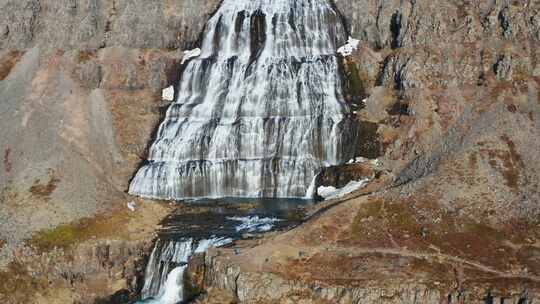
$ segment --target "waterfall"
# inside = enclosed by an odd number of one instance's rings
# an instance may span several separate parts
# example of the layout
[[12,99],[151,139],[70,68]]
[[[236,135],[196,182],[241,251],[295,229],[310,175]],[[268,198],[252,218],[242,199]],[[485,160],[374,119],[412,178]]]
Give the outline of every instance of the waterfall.
[[219,247],[230,243],[233,239],[224,237],[216,237],[195,242],[193,239],[186,239],[177,241],[173,240],[158,240],[155,245],[146,268],[144,285],[141,294],[141,298],[145,300],[142,303],[169,304],[174,304],[179,303],[184,300],[184,273],[190,258],[193,254],[205,252],[209,247]]
[[304,198],[307,199],[313,199],[316,194],[316,190],[318,189],[315,189],[317,185],[317,178],[320,173],[317,173],[313,178],[307,190]]
[[192,254],[193,240],[191,239],[180,241],[157,241],[151,254],[145,273],[145,282],[141,294],[143,298],[157,297],[165,292],[163,288],[166,284],[167,278],[171,270],[182,265],[187,263],[189,258]]
[[128,191],[132,194],[150,198],[180,200],[190,198],[249,197],[303,198],[315,175],[324,166],[342,164],[352,157],[356,130],[349,108],[344,101],[336,51],[337,47],[345,43],[347,36],[338,14],[327,0],[224,0],[217,12],[207,23],[199,56],[187,62],[180,79],[178,97],[168,110],[150,150],[148,160],[135,176]]

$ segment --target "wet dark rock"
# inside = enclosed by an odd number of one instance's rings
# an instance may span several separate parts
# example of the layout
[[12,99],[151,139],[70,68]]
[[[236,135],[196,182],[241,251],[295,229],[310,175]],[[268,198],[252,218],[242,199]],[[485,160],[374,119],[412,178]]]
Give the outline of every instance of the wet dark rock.
[[347,165],[327,167],[323,169],[317,178],[317,186],[332,186],[337,188],[341,188],[348,184],[349,182],[353,181],[357,181],[365,179],[374,177],[375,173],[374,169],[368,164],[347,164]]

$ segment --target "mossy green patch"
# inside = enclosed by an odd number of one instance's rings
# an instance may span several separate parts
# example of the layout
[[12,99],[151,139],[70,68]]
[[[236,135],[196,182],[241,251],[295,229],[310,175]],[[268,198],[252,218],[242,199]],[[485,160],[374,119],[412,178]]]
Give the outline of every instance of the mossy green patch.
[[361,102],[367,95],[367,88],[369,83],[370,83],[368,75],[360,70],[356,62],[352,59],[345,59],[342,63],[342,67],[344,76],[345,86],[345,96],[348,101],[362,106]]
[[53,229],[39,232],[32,240],[32,245],[38,245],[39,248],[44,249],[53,249],[54,247],[65,248],[83,238],[84,232],[74,226],[68,225],[62,225]]
[[47,230],[43,230],[35,234],[27,243],[31,246],[42,252],[50,251],[55,248],[67,248],[75,244],[98,237],[107,237],[118,233],[118,227],[123,227],[129,219],[129,215],[125,212],[118,212],[111,215],[102,215],[91,218],[83,219],[72,223],[60,225],[52,229]]
[[488,239],[495,240],[499,240],[497,241],[503,240],[506,238],[505,234],[501,231],[482,223],[466,223],[464,226],[464,232],[469,233],[476,235],[481,236]]
[[348,82],[348,91],[351,95],[356,96],[363,97],[366,93],[366,89],[362,78],[359,69],[354,61],[347,61],[347,72],[346,74]]

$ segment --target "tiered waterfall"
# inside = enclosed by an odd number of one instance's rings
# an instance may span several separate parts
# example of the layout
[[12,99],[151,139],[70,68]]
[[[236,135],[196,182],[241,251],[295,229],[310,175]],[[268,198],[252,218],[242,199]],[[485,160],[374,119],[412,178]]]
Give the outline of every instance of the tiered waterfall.
[[323,166],[340,164],[352,157],[356,129],[344,99],[336,49],[346,41],[346,32],[338,14],[327,0],[224,0],[220,8],[207,24],[203,38],[201,55],[187,63],[181,76],[177,99],[170,107],[151,147],[148,160],[138,172],[130,185],[130,193],[144,197],[179,200],[193,198],[240,197],[304,197],[314,177]]

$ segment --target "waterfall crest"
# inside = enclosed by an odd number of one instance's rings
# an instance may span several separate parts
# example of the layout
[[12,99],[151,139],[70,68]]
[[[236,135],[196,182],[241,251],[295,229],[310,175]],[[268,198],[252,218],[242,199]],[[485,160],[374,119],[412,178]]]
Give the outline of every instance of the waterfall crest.
[[247,197],[304,197],[316,173],[324,166],[341,164],[352,157],[356,129],[348,107],[344,101],[336,51],[337,47],[346,42],[346,34],[338,14],[326,0],[224,0],[218,11],[207,23],[200,56],[189,61],[186,65],[179,84],[179,95],[168,111],[149,153],[148,161],[138,172],[131,183],[129,193],[143,197],[179,200],[191,198]]

